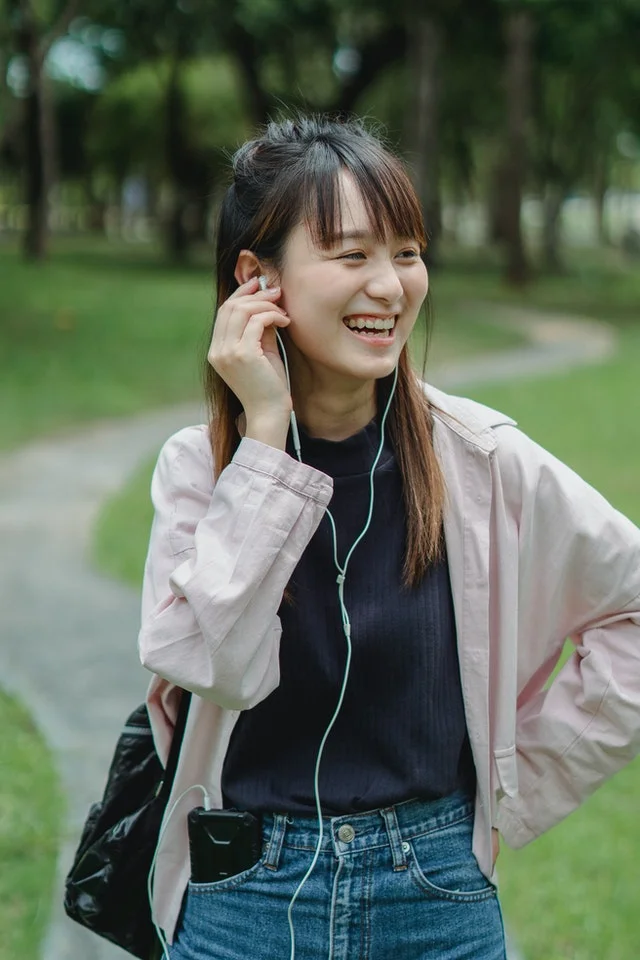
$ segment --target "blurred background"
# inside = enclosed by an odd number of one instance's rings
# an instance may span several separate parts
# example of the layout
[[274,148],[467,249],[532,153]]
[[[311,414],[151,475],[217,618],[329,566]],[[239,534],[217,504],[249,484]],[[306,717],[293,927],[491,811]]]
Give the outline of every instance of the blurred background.
[[[406,158],[422,201],[430,238],[427,259],[435,324],[427,373],[435,382],[500,408],[640,523],[640,0],[106,0],[0,0],[0,540],[6,569],[27,571],[51,530],[25,552],[24,524],[37,508],[52,512],[54,477],[29,494],[25,476],[46,478],[53,457],[70,501],[72,457],[114,417],[119,425],[106,448],[113,466],[136,430],[148,440],[122,459],[120,471],[95,470],[81,558],[102,601],[121,585],[135,610],[150,523],[149,479],[157,446],[197,405],[213,307],[212,246],[217,205],[228,183],[230,154],[265,121],[302,110],[366,116]],[[66,698],[51,693],[46,712],[42,660],[25,610],[30,606],[51,624],[56,618],[35,578],[0,642],[0,683],[8,690],[0,698],[0,960],[83,960],[90,956],[51,947],[50,920],[58,850],[70,827],[70,761],[53,732]],[[507,923],[525,960],[636,960],[640,952],[637,869],[639,765],[632,764],[554,831],[524,850],[501,853],[501,889]],[[134,614],[120,633],[136,656]],[[426,337],[421,325],[412,343],[419,360]],[[120,702],[110,718],[114,732],[123,718]],[[73,777],[88,762],[78,746]],[[72,694],[82,707],[82,683]],[[57,596],[65,591],[64,564]]]

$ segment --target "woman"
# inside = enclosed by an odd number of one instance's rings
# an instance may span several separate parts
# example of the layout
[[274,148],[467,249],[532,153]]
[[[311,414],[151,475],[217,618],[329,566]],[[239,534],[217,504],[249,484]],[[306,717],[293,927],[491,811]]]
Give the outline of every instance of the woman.
[[[312,958],[496,960],[506,955],[494,877],[498,830],[516,848],[553,826],[639,751],[640,731],[640,532],[577,476],[521,433],[511,419],[475,403],[446,395],[422,383],[411,366],[406,344],[428,290],[419,202],[399,161],[359,125],[315,118],[270,125],[262,137],[241,147],[234,159],[234,179],[221,208],[217,252],[218,306],[208,358],[209,426],[184,429],[163,447],[153,479],[154,521],[145,576],[140,655],[154,675],[147,697],[159,754],[167,756],[181,687],[194,693],[156,870],[153,910],[173,960]],[[211,807],[251,812],[261,823],[262,856],[231,877],[191,880],[186,815],[201,802],[200,788]],[[574,655],[545,689],[568,635],[576,645]]]

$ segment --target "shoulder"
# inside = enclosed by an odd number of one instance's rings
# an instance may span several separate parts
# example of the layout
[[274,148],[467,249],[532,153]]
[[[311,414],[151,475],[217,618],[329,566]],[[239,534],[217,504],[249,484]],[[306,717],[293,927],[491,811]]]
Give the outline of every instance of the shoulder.
[[436,425],[436,430],[450,438],[454,438],[465,444],[471,444],[490,454],[498,444],[498,428],[505,426],[516,428],[516,421],[501,412],[470,399],[449,394],[426,383],[421,383],[429,403]]
[[208,428],[205,424],[184,427],[167,439],[160,450],[154,472],[152,486],[155,491],[163,490],[166,494],[175,489],[187,486],[195,490],[199,489],[211,491],[214,479],[213,460]]
[[449,436],[454,436],[456,444],[475,447],[492,457],[504,484],[509,487],[512,494],[521,496],[532,493],[546,480],[548,485],[569,491],[580,489],[582,493],[587,486],[572,470],[519,429],[517,422],[508,415],[470,399],[451,395],[425,384],[425,392],[431,404],[434,417]]

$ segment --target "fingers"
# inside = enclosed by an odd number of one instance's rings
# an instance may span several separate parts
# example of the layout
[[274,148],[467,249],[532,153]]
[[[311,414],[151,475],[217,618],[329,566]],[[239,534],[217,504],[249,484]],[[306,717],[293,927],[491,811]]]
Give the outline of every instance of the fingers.
[[261,311],[255,313],[250,316],[246,324],[242,335],[240,339],[240,343],[254,346],[261,338],[266,328],[270,326],[286,327],[290,322],[290,318],[283,313],[272,311]]
[[236,299],[247,294],[256,292],[259,288],[259,277],[251,277],[249,280],[242,284],[229,296],[228,300]]
[[274,302],[281,296],[280,287],[270,288],[264,291],[259,289],[257,277],[238,288],[219,309],[214,326],[213,341],[221,346],[226,345],[228,339],[236,342],[242,336],[249,317],[258,313],[278,311],[281,315],[286,316],[285,311]]
[[242,363],[253,360],[264,352],[262,341],[265,331],[269,327],[275,326],[283,328],[289,325],[290,319],[284,312],[266,305],[264,309],[259,309],[252,313],[242,325],[240,333],[231,324],[228,330],[226,339],[213,338],[209,353],[209,360],[215,367],[230,369],[238,360]]
[[267,287],[264,291],[260,289],[258,277],[254,277],[245,283],[240,285],[228,298],[225,302],[228,303],[233,300],[237,300],[245,296],[258,292],[265,297],[278,297],[280,293],[280,287]]
[[494,869],[500,850],[500,841],[498,829],[492,828],[492,857],[493,867]]

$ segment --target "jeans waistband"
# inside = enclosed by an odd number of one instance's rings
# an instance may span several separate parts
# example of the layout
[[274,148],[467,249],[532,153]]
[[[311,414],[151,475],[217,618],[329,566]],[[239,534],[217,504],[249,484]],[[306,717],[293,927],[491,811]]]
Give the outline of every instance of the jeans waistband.
[[[466,793],[459,791],[447,797],[435,800],[412,799],[392,806],[367,812],[322,818],[323,835],[319,853],[340,857],[348,856],[384,846],[391,846],[395,869],[405,869],[407,849],[402,846],[412,839],[444,828],[471,815],[474,809],[474,800]],[[263,815],[263,836],[267,846],[265,865],[276,870],[283,847],[314,852],[317,846],[320,832],[318,820],[311,816],[294,816],[276,813]]]

